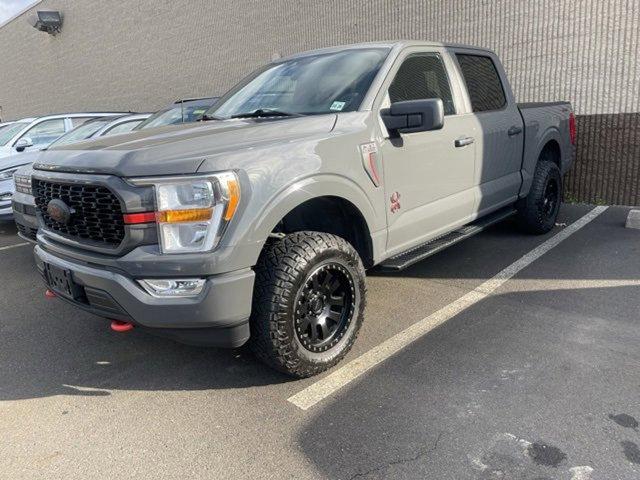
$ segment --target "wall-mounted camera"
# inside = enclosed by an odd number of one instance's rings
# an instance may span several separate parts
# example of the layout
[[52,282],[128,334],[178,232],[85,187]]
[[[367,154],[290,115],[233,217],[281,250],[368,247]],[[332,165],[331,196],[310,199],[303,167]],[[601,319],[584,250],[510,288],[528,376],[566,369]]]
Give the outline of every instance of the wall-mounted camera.
[[35,15],[30,16],[28,20],[31,25],[38,30],[53,35],[60,33],[62,27],[63,17],[59,11],[37,11]]

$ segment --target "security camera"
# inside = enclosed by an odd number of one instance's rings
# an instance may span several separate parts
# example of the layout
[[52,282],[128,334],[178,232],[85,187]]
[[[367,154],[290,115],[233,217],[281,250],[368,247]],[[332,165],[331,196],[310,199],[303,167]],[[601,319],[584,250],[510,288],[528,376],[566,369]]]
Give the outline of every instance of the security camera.
[[30,16],[28,20],[31,25],[38,30],[44,32],[54,35],[60,33],[63,19],[61,13],[58,11],[37,11],[35,15]]

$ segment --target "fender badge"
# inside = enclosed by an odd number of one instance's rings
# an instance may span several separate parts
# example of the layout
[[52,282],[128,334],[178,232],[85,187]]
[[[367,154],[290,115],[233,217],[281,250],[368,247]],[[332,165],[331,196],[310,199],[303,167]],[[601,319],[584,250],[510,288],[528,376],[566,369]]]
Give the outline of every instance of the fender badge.
[[397,211],[401,208],[400,201],[401,195],[396,190],[390,197],[390,202],[391,204],[390,209],[391,213],[395,213]]
[[380,186],[381,181],[379,173],[378,154],[378,150],[375,142],[368,142],[370,143],[361,144],[360,149],[363,166],[371,181],[376,187]]

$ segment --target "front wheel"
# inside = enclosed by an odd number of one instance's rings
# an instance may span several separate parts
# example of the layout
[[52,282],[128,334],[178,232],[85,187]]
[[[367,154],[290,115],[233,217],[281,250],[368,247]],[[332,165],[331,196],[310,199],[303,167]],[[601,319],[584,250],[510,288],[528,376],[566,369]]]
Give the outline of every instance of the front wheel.
[[559,168],[556,164],[548,160],[540,160],[537,165],[529,194],[518,203],[518,222],[525,231],[535,234],[543,234],[549,232],[554,226],[559,212],[562,195],[562,180]]
[[294,233],[269,243],[265,246],[256,266],[256,280],[250,324],[251,328],[250,345],[256,356],[269,365],[292,376],[301,378],[311,376],[326,370],[338,363],[352,347],[362,323],[366,299],[365,272],[359,255],[347,241],[335,235],[317,232],[302,231]]

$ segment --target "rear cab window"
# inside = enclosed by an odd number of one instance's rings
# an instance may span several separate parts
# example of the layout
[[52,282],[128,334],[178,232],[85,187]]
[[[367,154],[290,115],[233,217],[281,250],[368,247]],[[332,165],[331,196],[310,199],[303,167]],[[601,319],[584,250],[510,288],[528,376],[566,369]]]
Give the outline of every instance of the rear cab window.
[[502,110],[507,104],[505,92],[497,69],[493,61],[489,56],[463,53],[457,53],[456,57],[460,67],[464,81],[466,85],[473,112],[477,113],[491,111]]

